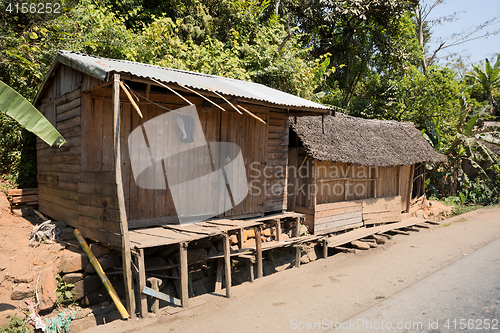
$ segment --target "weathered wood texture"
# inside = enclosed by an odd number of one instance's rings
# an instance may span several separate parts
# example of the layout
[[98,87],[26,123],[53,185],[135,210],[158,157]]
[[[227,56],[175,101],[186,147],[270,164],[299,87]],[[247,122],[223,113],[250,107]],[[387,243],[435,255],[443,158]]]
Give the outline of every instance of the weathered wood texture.
[[55,219],[64,221],[72,226],[78,227],[78,183],[80,178],[81,162],[80,152],[81,148],[81,93],[80,86],[83,74],[64,65],[60,65],[55,71],[53,80],[48,84],[40,97],[38,108],[65,138],[67,143],[60,148],[51,147],[37,138],[37,176],[39,191],[39,209],[42,213]]
[[397,222],[401,221],[401,196],[392,196],[390,197],[386,197],[374,199],[375,198],[363,200],[363,221],[365,225],[369,225],[393,222]]
[[341,228],[353,227],[362,225],[363,216],[362,205],[362,201],[356,200],[358,201],[352,201],[323,204],[319,204],[315,206],[314,225],[314,234],[332,232],[340,229]]
[[[288,130],[285,113],[272,112],[266,107],[243,104],[246,109],[268,122],[264,124],[246,114],[239,114],[226,107],[227,111],[212,107],[204,107],[200,97],[187,97],[191,102],[196,103],[201,125],[207,142],[231,142],[240,146],[245,166],[249,193],[245,199],[234,207],[227,207],[228,211],[218,217],[225,217],[282,210],[286,201],[285,193],[288,137]],[[144,117],[140,118],[126,98],[122,96],[121,111],[121,161],[125,202],[128,219],[135,222],[130,224],[132,228],[156,225],[162,221],[162,217],[177,216],[170,188],[165,189],[148,190],[137,186],[131,169],[128,137],[132,131],[149,120],[163,114],[169,110],[186,106],[186,103],[170,93],[161,94],[150,92],[150,99],[159,105],[138,103]],[[110,88],[102,88],[92,91],[92,102],[93,108],[91,132],[83,128],[83,135],[89,135],[91,144],[84,140],[82,162],[86,171],[104,171],[109,168],[105,158],[107,150],[112,149],[112,145],[105,145],[105,120],[110,98]],[[162,139],[158,137],[148,138],[150,147],[158,146],[156,141]],[[181,200],[200,202],[191,196]],[[187,166],[197,161],[184,161]],[[178,131],[174,122],[172,130]],[[155,179],[156,184],[164,179]],[[155,172],[157,178],[162,172]],[[212,191],[219,191],[215,185]],[[205,164],[211,163],[208,159]]]

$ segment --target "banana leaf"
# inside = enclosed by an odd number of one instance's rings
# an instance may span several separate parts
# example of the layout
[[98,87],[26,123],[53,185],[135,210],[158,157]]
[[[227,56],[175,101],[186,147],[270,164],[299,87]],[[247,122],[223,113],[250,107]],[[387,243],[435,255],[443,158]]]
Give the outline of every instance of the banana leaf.
[[61,135],[45,117],[27,100],[21,95],[2,81],[0,81],[0,111],[10,116],[20,124],[27,130],[35,134],[41,139],[51,146],[55,145],[59,146],[63,145],[66,141]]

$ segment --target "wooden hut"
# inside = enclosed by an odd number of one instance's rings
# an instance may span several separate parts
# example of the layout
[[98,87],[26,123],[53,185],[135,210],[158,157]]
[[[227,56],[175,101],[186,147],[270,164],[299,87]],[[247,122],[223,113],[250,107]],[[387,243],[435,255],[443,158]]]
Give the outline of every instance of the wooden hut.
[[306,224],[315,234],[325,233],[367,225],[401,221],[401,213],[409,210],[415,166],[423,162],[436,162],[445,160],[444,156],[437,153],[420,134],[413,124],[393,121],[367,120],[338,113],[334,116],[313,116],[290,119],[291,132],[290,136],[288,182],[288,210],[306,213]]
[[[148,121],[168,112],[191,104],[195,106],[207,142],[231,142],[240,147],[245,167],[247,180],[258,180],[252,184],[253,192],[238,204],[215,217],[236,220],[247,218],[264,218],[273,212],[283,212],[286,207],[286,174],[275,173],[264,179],[262,169],[266,166],[273,168],[286,168],[288,160],[288,116],[330,114],[331,110],[325,106],[255,83],[125,61],[102,58],[60,50],[34,99],[34,104],[66,139],[67,143],[60,148],[51,148],[41,141],[37,143],[37,174],[39,193],[39,210],[44,214],[79,229],[84,236],[122,250],[126,274],[130,274],[130,247],[138,258],[141,292],[145,281],[143,248],[179,243],[182,262],[187,244],[190,240],[220,232],[251,226],[253,224],[226,224],[222,231],[194,231],[191,238],[175,230],[157,227],[179,223],[169,187],[149,189],[137,186],[133,173],[129,152],[129,135]],[[181,279],[187,278],[187,262],[181,263]],[[183,167],[189,168],[191,163],[203,165],[204,161],[187,161]],[[154,144],[150,138],[146,149],[150,151]],[[163,177],[152,182],[165,182]],[[130,277],[126,285],[130,292]],[[184,199],[196,202],[194,197]]]

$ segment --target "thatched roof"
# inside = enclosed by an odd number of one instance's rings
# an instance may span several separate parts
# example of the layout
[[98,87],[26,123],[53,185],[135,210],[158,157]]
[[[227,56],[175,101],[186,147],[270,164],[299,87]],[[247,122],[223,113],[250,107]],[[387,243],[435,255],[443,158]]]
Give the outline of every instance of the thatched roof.
[[378,166],[412,165],[421,162],[430,162],[434,163],[447,160],[445,156],[437,153],[421,135],[412,123],[407,123],[392,121],[369,120],[350,116],[337,112],[335,116],[325,116],[324,123],[325,135],[322,131],[322,116],[297,117],[297,123],[290,117],[290,125],[301,140],[308,154],[312,157],[319,160],[326,160],[363,165]]

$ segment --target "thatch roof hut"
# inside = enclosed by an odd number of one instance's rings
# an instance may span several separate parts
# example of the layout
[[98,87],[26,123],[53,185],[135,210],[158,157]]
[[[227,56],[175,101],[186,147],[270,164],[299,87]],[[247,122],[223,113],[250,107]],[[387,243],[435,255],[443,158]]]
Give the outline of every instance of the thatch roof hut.
[[[302,212],[308,214],[307,224],[316,232],[325,232],[365,224],[375,224],[398,221],[402,211],[408,211],[411,198],[415,166],[423,162],[435,163],[446,160],[445,156],[436,152],[422,136],[412,123],[362,119],[338,113],[334,116],[313,116],[288,119],[292,130],[290,135],[288,209]],[[371,212],[376,214],[363,213],[363,206],[372,205]],[[310,190],[308,194],[298,190],[302,187]],[[346,206],[353,207],[346,210]]]

